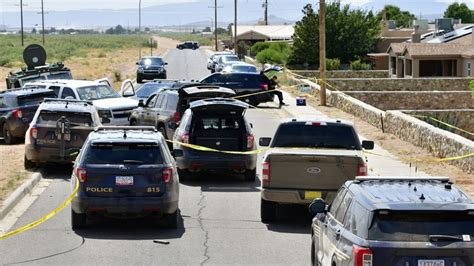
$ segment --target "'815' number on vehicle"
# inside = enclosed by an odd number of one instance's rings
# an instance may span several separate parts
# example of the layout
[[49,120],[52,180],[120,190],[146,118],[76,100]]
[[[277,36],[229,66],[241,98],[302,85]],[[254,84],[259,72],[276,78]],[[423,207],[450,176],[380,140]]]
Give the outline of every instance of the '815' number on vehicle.
[[148,187],[147,189],[147,193],[159,193],[161,191],[159,187]]

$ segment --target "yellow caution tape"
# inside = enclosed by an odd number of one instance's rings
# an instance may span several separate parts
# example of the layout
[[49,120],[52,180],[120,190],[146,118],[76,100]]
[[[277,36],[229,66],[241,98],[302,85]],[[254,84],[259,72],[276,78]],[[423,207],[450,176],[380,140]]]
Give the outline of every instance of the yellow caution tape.
[[435,118],[429,116],[419,115],[410,115],[417,118],[424,118],[429,119],[444,125],[450,128],[454,129],[472,136],[474,136],[474,133],[470,132],[455,126],[439,120]]
[[31,229],[43,223],[53,217],[71,203],[73,199],[76,195],[78,191],[79,187],[79,181],[77,181],[72,194],[60,205],[55,209],[49,213],[35,221],[27,225],[7,233],[3,235],[0,235],[0,240],[7,238],[26,231]]
[[178,144],[184,147],[200,151],[212,152],[229,154],[240,155],[247,155],[258,154],[266,151],[270,149],[271,148],[264,148],[248,151],[241,152],[237,151],[233,151],[219,150],[211,148],[193,144],[185,143],[180,142],[171,140],[166,140],[167,142],[172,143]]

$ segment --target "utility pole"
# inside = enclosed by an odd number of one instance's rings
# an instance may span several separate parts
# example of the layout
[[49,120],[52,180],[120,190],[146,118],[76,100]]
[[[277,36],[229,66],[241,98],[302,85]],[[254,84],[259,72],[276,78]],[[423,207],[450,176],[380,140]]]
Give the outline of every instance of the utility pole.
[[23,0],[20,0],[20,4],[21,18],[21,45],[24,46],[24,36],[23,19]]
[[234,18],[234,53],[237,54],[238,54],[237,47],[237,0],[234,0]]
[[268,0],[265,0],[264,7],[264,25],[268,25]]
[[320,44],[319,42],[320,50],[319,52],[320,56],[320,81],[321,79],[320,86],[320,106],[326,106],[326,50],[326,34],[325,19],[326,11],[325,0],[320,0],[319,21],[320,26],[319,30],[319,34]]
[[41,0],[41,5],[42,21],[42,36],[43,46],[45,46],[45,32],[44,17],[44,7],[43,0]]
[[[139,26],[138,33],[140,36],[141,32],[141,0],[139,0]],[[141,57],[141,44],[139,44],[139,61]]]
[[218,41],[217,26],[218,28],[217,23],[217,0],[215,0],[215,7],[214,5],[215,11],[215,31],[214,29],[215,33],[215,49],[217,53],[218,50]]

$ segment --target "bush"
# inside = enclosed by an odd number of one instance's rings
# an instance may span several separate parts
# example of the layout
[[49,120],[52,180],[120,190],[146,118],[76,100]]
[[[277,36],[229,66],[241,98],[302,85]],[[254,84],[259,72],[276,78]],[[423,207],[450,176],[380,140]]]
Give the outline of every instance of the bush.
[[326,68],[328,71],[335,70],[339,70],[341,65],[341,64],[339,59],[326,59]]
[[122,81],[122,73],[119,71],[115,71],[113,72],[114,76],[114,80],[115,82],[119,82]]
[[370,70],[370,65],[365,63],[362,63],[360,59],[359,59],[350,63],[350,69],[353,70]]
[[256,55],[260,52],[266,49],[269,49],[270,47],[270,43],[268,42],[257,42],[250,49],[252,54]]
[[257,54],[256,58],[259,63],[263,64],[267,63],[274,64],[285,64],[287,55],[272,49],[265,49]]

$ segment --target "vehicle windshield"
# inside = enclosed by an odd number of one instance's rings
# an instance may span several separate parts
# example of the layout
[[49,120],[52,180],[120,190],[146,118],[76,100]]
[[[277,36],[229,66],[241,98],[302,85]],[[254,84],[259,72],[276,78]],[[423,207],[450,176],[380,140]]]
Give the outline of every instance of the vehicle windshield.
[[162,164],[163,160],[159,146],[157,144],[139,143],[112,143],[114,144],[105,143],[103,144],[93,144],[87,153],[85,161],[88,164],[123,164],[128,161],[139,161],[143,164]]
[[151,95],[155,93],[159,90],[165,88],[171,88],[172,86],[172,84],[162,83],[147,83],[139,88],[136,93],[137,97],[142,98],[147,98]]
[[330,148],[339,149],[360,150],[361,148],[358,142],[358,137],[354,134],[353,127],[341,125],[322,125],[319,123],[291,123],[280,126],[276,134],[273,143],[273,147],[287,147],[310,148]]
[[374,217],[374,221],[372,225],[369,229],[368,235],[369,239],[383,241],[413,241],[426,242],[430,241],[430,235],[455,236],[462,238],[463,234],[474,238],[474,215],[470,215],[466,212],[446,211],[421,212],[407,211],[390,211],[386,214],[375,213]]
[[224,62],[237,62],[241,60],[236,56],[224,56],[223,59]]
[[44,76],[37,75],[35,76],[25,77],[20,79],[20,81],[21,85],[22,85],[28,82],[40,81],[41,80],[46,80],[46,77]]
[[55,79],[71,79],[72,77],[70,72],[66,71],[61,71],[63,72],[52,72],[48,74],[48,79],[52,80]]
[[33,105],[39,105],[44,99],[45,98],[54,98],[58,97],[56,95],[52,90],[51,92],[37,93],[29,95],[22,96],[18,97],[18,106]]
[[257,73],[257,71],[256,67],[252,66],[240,65],[233,65],[232,70],[236,72],[242,72],[253,73]]
[[76,124],[72,126],[93,126],[93,121],[90,113],[72,112],[65,112],[42,110],[39,115],[38,118],[37,123],[40,124],[56,124],[56,123],[60,118],[64,116],[70,123],[74,124]]
[[111,98],[119,98],[120,96],[110,87],[106,85],[96,85],[94,86],[90,86],[77,88],[77,91],[81,100],[87,100],[85,101]]
[[140,60],[140,65],[163,65],[164,63],[162,59],[157,57],[155,58],[145,58]]

